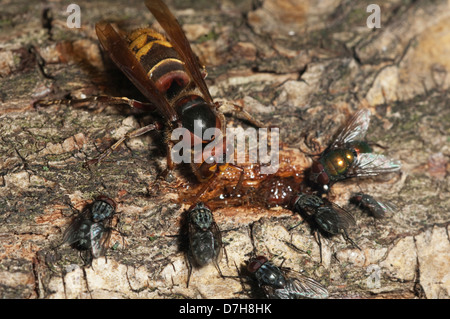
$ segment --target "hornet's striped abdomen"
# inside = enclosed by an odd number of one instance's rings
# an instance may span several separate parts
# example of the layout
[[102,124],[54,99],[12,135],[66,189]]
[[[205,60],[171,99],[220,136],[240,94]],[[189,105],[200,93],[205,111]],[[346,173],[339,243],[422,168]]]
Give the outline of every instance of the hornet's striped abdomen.
[[153,80],[160,93],[164,94],[169,101],[178,97],[179,93],[189,84],[190,79],[184,68],[184,64],[180,59],[179,55],[168,40],[160,33],[150,28],[143,28],[134,31],[128,35],[129,48],[143,67],[150,79]]

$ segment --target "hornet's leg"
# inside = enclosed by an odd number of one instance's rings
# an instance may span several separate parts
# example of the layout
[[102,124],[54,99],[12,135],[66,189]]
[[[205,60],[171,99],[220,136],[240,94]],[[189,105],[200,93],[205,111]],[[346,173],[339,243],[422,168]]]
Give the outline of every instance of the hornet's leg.
[[124,97],[115,97],[103,95],[99,95],[81,99],[76,99],[70,100],[68,99],[50,100],[51,101],[39,100],[33,103],[34,107],[45,107],[53,105],[61,104],[76,107],[85,107],[87,104],[95,102],[95,103],[112,104],[121,104],[128,105],[132,108],[152,112],[156,110],[155,106],[150,103],[142,102]]
[[166,163],[167,161],[167,165],[166,169],[159,174],[158,177],[167,181],[170,182],[174,177],[171,173],[173,170],[175,166],[175,163],[173,162],[172,155],[172,151],[173,143],[172,141],[168,141],[166,145],[167,149],[167,158]]
[[197,192],[196,196],[200,201],[200,199],[208,190],[210,188],[216,183],[219,176],[228,169],[228,166],[232,166],[232,167],[237,169],[240,170],[240,176],[237,184],[236,185],[234,191],[233,189],[233,194],[237,194],[240,189],[241,188],[244,176],[244,170],[243,168],[233,164],[229,163],[228,163],[224,169],[218,167],[212,176],[205,182],[204,183],[203,187]]
[[110,147],[99,156],[98,157],[93,159],[86,162],[87,165],[97,164],[101,162],[115,150],[123,143],[128,140],[132,138],[134,138],[155,130],[161,130],[162,126],[159,122],[155,122],[155,123],[150,124],[133,131],[129,132]]
[[243,107],[236,104],[224,101],[220,101],[222,102],[216,102],[216,107],[221,109],[224,114],[230,114],[234,116],[239,119],[247,121],[253,125],[253,126],[261,128],[266,126],[265,124],[256,119],[249,113]]

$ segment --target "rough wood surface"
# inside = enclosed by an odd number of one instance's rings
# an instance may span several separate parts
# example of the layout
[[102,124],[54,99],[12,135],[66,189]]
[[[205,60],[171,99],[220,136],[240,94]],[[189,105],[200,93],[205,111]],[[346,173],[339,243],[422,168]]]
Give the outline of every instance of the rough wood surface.
[[[403,162],[402,173],[384,179],[351,181],[335,184],[330,195],[334,202],[351,210],[358,224],[349,234],[363,250],[354,249],[338,236],[323,242],[323,264],[319,265],[318,245],[306,223],[292,230],[287,229],[301,221],[300,216],[280,207],[266,208],[261,196],[250,196],[236,202],[215,201],[214,216],[222,231],[227,253],[220,263],[223,274],[234,276],[254,253],[269,256],[274,262],[306,273],[328,287],[331,298],[448,298],[450,294],[449,188],[450,124],[449,90],[450,82],[450,9],[448,1],[383,1],[381,5],[381,29],[369,29],[366,25],[368,1],[327,0],[239,1],[167,1],[209,73],[207,83],[213,97],[241,104],[259,119],[270,125],[279,127],[283,146],[280,180],[300,175],[312,162],[300,149],[312,152],[311,145],[326,146],[335,132],[357,108],[368,107],[373,111],[368,139],[388,148],[378,150]],[[126,132],[145,123],[148,119],[116,106],[77,108],[60,105],[37,109],[31,107],[34,100],[101,94],[141,98],[128,81],[101,53],[94,29],[96,21],[107,19],[126,31],[155,22],[141,1],[77,1],[81,8],[81,29],[68,29],[65,2],[12,1],[2,0],[0,16],[0,297],[5,298],[247,298],[258,296],[249,280],[221,279],[213,266],[193,270],[190,287],[186,289],[187,269],[180,232],[180,221],[189,203],[182,200],[198,186],[186,168],[178,168],[171,183],[156,178],[166,165],[160,134],[152,134],[129,141],[98,167],[83,168],[84,160],[93,158]],[[84,267],[78,252],[67,245],[58,246],[69,221],[98,194],[107,194],[119,203],[114,226],[121,234],[114,232],[107,258],[97,258],[90,267]],[[350,193],[361,190],[397,204],[398,210],[386,218],[377,221],[348,203]],[[230,126],[246,126],[241,121],[228,117]],[[295,250],[285,242],[292,243],[303,251]],[[226,181],[215,188],[219,193]]]

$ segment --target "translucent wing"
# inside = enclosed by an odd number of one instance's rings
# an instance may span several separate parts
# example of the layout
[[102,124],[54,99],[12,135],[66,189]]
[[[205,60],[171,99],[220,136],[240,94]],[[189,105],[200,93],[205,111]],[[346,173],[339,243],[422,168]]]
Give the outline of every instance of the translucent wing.
[[223,249],[223,244],[221,234],[221,232],[219,228],[215,222],[214,221],[211,225],[211,231],[213,234],[214,239],[215,243],[215,250],[216,256],[215,260],[216,262],[221,259]]
[[291,295],[289,291],[283,288],[276,288],[272,286],[268,285],[261,286],[267,299],[297,299],[292,295]]
[[353,215],[348,211],[344,209],[336,204],[329,202],[327,203],[332,207],[334,212],[339,216],[338,220],[338,224],[340,228],[346,229],[352,226],[356,225],[356,221]]
[[64,230],[63,236],[62,243],[68,243],[70,246],[81,239],[78,236],[78,234],[80,227],[84,221],[89,219],[90,217],[90,211],[91,210],[87,209],[73,219],[65,231]]
[[383,202],[376,199],[370,195],[361,193],[357,193],[351,198],[360,203],[363,207],[367,208],[375,218],[384,218],[386,212],[393,212],[398,209],[393,203],[389,202]]
[[330,146],[329,149],[333,149],[341,147],[343,144],[348,143],[359,140],[363,140],[368,129],[370,121],[370,117],[371,113],[369,109],[361,109],[353,115],[353,117],[348,121],[343,129],[339,133],[336,138]]
[[194,54],[190,45],[190,44],[177,20],[170,11],[168,7],[160,0],[146,0],[145,3],[148,8],[157,20],[166,33],[171,43],[186,65],[186,70],[199,88],[207,102],[213,103],[212,98],[207,87],[200,70],[198,60]]
[[96,258],[104,255],[108,247],[111,234],[109,227],[105,227],[102,223],[93,223],[90,230],[90,234],[92,254]]
[[388,173],[395,172],[399,171],[401,167],[401,163],[397,160],[391,159],[381,154],[367,153],[360,153],[351,167],[346,174],[346,177],[369,176],[375,176],[384,173]]
[[285,279],[286,285],[281,288],[270,285],[263,285],[262,287],[267,298],[272,299],[297,299],[301,298],[322,299],[327,298],[329,294],[326,288],[316,281],[311,278],[307,277],[296,271],[290,269],[282,268],[281,270]]
[[347,229],[356,224],[356,221],[351,213],[347,211],[335,204],[328,201],[326,201],[326,204],[316,209],[316,211],[313,215],[315,222],[319,225],[321,229],[331,234],[337,234],[344,230],[344,233]]
[[155,105],[161,115],[167,120],[171,122],[176,121],[178,117],[174,109],[170,106],[165,98],[159,92],[156,86],[147,75],[142,66],[137,60],[133,54],[128,48],[127,42],[114,30],[110,23],[104,22],[100,22],[96,24],[96,32],[100,42],[115,63],[121,70],[133,83],[150,102]]
[[388,211],[393,213],[396,209],[395,205],[389,202],[381,202],[377,200],[372,198],[372,203],[367,205],[368,209],[375,218],[384,218],[386,214]]
[[188,218],[188,239],[189,249],[195,256],[195,253],[194,253],[198,240],[196,235],[198,231],[194,223],[192,222],[191,221],[189,215]]
[[293,295],[297,297],[317,299],[321,299],[328,298],[329,294],[326,288],[316,281],[296,271],[287,269],[283,269],[284,272],[287,279],[285,290],[288,290],[289,294]]
[[377,201],[378,205],[385,211],[395,212],[397,209],[396,205],[391,202],[387,201],[381,202],[382,201]]

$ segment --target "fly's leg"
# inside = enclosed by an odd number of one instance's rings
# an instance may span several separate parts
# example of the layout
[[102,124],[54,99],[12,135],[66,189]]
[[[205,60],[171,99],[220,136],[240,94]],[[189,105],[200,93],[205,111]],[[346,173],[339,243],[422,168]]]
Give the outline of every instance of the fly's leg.
[[362,249],[349,237],[347,232],[345,231],[347,230],[343,230],[343,235],[344,239],[352,244],[352,245],[360,250]]
[[317,237],[317,241],[319,248],[320,259],[320,263],[318,264],[322,264],[323,259],[322,258],[322,245],[320,237],[321,237],[318,231],[316,231],[315,234]]
[[304,221],[300,221],[300,222],[293,226],[288,229],[288,231],[290,231],[295,228],[304,223]]
[[[291,243],[293,242],[289,242],[285,240],[284,239],[284,243],[289,247],[295,251],[303,254],[308,254],[308,252],[303,250],[299,248],[293,244]],[[291,238],[292,240],[292,236],[291,234]],[[283,261],[284,263],[284,260]]]
[[189,257],[189,253],[186,253],[185,257],[187,266],[188,268],[188,273],[187,284],[186,288],[189,288],[189,285],[192,272],[192,267],[193,269],[191,261]]
[[225,276],[225,278],[239,278],[239,280],[241,285],[242,291],[238,292],[235,292],[235,294],[245,293],[246,292],[245,287],[244,281],[243,279],[247,277],[242,276],[238,267],[235,261],[234,263],[235,267],[238,275],[236,276]]
[[215,260],[214,259],[213,263],[215,267],[219,273],[219,275],[223,278],[225,278],[221,270],[217,261]]
[[153,123],[145,126],[136,130],[129,132],[110,147],[99,156],[86,162],[87,165],[97,164],[101,162],[115,150],[123,143],[128,140],[132,138],[138,137],[151,131],[157,130],[161,130],[162,129],[162,125],[158,122]]

